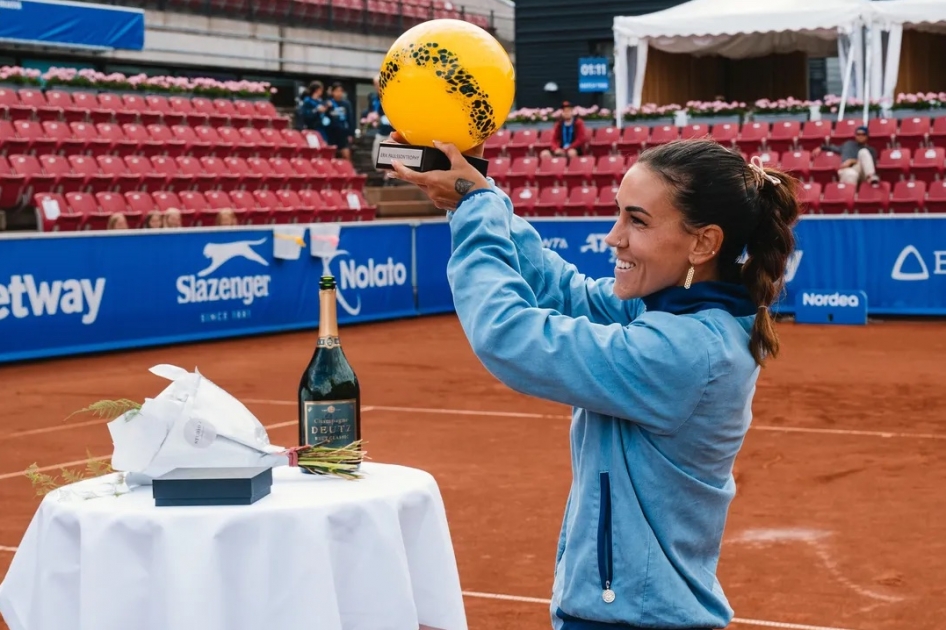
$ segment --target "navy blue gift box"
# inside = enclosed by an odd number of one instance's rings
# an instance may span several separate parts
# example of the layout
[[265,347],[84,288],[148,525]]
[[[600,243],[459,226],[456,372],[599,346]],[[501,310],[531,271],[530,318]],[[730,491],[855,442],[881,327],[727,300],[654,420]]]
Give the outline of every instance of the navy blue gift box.
[[153,493],[156,506],[249,505],[270,494],[272,483],[272,467],[242,467],[240,468],[181,468],[175,469],[152,481]]

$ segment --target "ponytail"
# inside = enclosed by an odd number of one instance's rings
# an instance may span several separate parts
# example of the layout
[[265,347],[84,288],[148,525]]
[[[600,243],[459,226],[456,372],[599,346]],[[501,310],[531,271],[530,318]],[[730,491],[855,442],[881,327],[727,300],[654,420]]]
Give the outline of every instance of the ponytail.
[[750,337],[750,352],[758,364],[762,365],[767,357],[777,357],[779,350],[779,341],[769,307],[777,298],[784,287],[784,277],[788,261],[794,249],[795,241],[792,228],[799,215],[799,205],[796,195],[796,181],[786,174],[774,169],[753,169],[757,182],[758,198],[758,222],[746,245],[747,259],[742,268],[742,280],[758,310]]

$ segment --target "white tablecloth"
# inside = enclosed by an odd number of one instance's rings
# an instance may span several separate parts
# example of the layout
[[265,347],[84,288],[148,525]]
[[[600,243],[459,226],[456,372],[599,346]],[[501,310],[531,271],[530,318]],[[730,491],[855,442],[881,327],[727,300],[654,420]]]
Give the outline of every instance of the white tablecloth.
[[430,474],[415,469],[365,462],[363,479],[356,481],[306,475],[294,468],[275,467],[272,493],[251,506],[191,507],[155,507],[151,487],[139,487],[126,494],[79,500],[47,495],[40,505],[0,587],[0,612],[12,630],[417,630],[420,625],[445,630],[467,630],[456,563],[439,488]]

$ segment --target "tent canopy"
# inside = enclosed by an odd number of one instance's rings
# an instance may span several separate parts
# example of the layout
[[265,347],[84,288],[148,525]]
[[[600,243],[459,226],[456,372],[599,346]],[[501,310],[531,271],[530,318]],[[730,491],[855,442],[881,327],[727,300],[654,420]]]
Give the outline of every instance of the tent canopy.
[[872,3],[876,21],[886,27],[897,25],[909,29],[940,33],[946,32],[946,3],[941,0],[885,0]]
[[866,0],[692,0],[683,4],[661,11],[638,16],[618,16],[613,21],[614,36],[630,47],[645,39],[649,46],[669,53],[711,54],[734,58],[743,58],[802,51],[815,56],[836,53],[839,28],[849,33],[870,10],[871,1]]

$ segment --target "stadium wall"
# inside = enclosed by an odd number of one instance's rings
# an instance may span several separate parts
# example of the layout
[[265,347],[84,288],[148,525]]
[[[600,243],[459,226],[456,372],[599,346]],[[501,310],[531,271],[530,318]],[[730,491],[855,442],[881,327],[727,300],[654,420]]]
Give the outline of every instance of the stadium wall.
[[[256,226],[157,231],[0,235],[0,363],[31,359],[313,328],[318,322],[318,278],[327,272],[338,278],[339,320],[343,324],[452,312],[453,305],[445,271],[450,252],[449,226],[442,220],[301,226]],[[796,298],[807,291],[823,296],[864,290],[870,315],[946,316],[946,217],[918,216],[805,217],[797,227],[798,247],[787,271],[787,293],[774,310],[783,314],[793,313]],[[591,277],[612,276],[614,260],[604,240],[613,222],[608,218],[531,220],[546,244]],[[311,255],[327,243],[336,253],[328,259]],[[296,236],[304,238],[304,247],[293,242]]]

